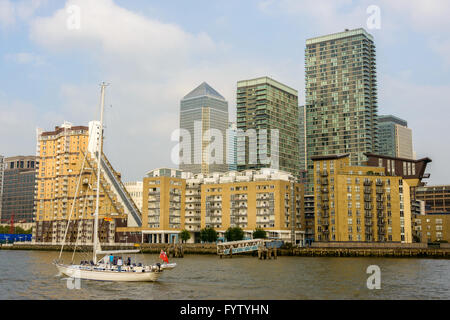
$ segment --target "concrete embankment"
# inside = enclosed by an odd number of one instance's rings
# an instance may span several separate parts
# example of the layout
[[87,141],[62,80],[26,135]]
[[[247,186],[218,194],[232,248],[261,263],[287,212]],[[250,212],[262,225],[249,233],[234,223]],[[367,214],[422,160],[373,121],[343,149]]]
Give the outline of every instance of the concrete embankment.
[[[142,253],[158,253],[162,250],[168,251],[173,250],[173,246],[169,247],[169,244],[143,244],[138,247],[131,245],[120,244],[116,245],[102,245],[102,250],[109,250],[142,249]],[[14,244],[10,245],[1,245],[0,250],[30,250],[53,251],[57,251],[61,250],[61,245],[41,244]],[[217,254],[216,244],[183,244],[182,247],[184,254]],[[92,251],[92,246],[77,246],[77,250],[85,252],[88,251]],[[72,245],[65,245],[62,251],[74,251],[74,246]]]
[[[282,248],[277,250],[277,256],[322,257],[396,257],[431,258],[450,259],[450,248],[296,248],[284,249]],[[23,244],[6,245],[0,247],[1,250],[30,250],[57,251],[61,249],[61,245]],[[182,249],[184,254],[217,254],[216,244],[183,244]],[[157,254],[163,249],[170,254],[173,247],[169,248],[167,244],[144,244],[140,246],[143,253],[152,253]],[[103,245],[102,249],[106,250],[129,249],[137,249],[133,245]],[[81,251],[90,251],[92,247],[82,246],[78,248]],[[70,245],[64,247],[64,251],[73,251],[74,247]]]
[[373,248],[295,248],[290,250],[284,249],[280,249],[279,255],[285,256],[287,255],[309,257],[385,257],[396,257],[394,258],[403,257],[426,258],[443,258],[450,259],[450,249],[442,249],[422,248],[418,249],[392,248],[385,249]]

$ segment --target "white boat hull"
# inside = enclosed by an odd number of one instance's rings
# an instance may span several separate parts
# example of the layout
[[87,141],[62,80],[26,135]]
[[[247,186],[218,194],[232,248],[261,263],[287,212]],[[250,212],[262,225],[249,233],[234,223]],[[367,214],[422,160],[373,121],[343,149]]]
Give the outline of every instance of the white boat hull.
[[141,282],[156,281],[162,273],[162,271],[131,272],[125,271],[120,272],[116,271],[100,270],[91,270],[81,269],[77,266],[65,265],[59,264],[55,264],[59,272],[67,276],[78,279],[91,280],[106,281],[129,282]]
[[166,270],[164,269],[170,270],[175,268],[177,264],[176,263],[172,263],[168,264],[164,263],[162,264],[161,265],[161,269]]

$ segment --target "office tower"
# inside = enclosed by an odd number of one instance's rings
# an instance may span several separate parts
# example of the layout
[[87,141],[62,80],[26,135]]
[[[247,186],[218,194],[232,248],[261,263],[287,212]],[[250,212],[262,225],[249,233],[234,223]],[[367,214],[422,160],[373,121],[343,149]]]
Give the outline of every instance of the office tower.
[[237,127],[235,122],[229,122],[229,123],[227,131],[227,158],[228,170],[231,171],[236,171],[237,169]]
[[312,157],[314,166],[315,218],[315,235],[316,241],[329,242],[327,241],[390,242],[412,243],[410,194],[409,185],[399,176],[385,176],[385,167],[359,166],[351,166],[349,154]]
[[226,133],[228,125],[228,103],[220,94],[205,82],[204,82],[188,94],[180,101],[180,127],[181,131],[180,145],[182,150],[180,154],[180,170],[196,173],[224,172],[228,171],[228,166],[226,163],[227,154]]
[[10,220],[12,215],[15,222],[29,223],[33,222],[34,193],[35,191],[35,178],[36,156],[15,156],[15,157],[4,158],[3,196],[2,194],[2,214],[1,218],[3,223]]
[[67,122],[51,131],[45,132],[39,128],[37,132],[37,160],[39,164],[36,172],[35,215],[36,226],[33,230],[33,240],[39,242],[62,243],[69,219],[71,219],[65,241],[72,243],[76,242],[88,244],[93,240],[93,227],[96,199],[97,172],[100,171],[99,240],[103,243],[115,243],[115,232],[117,227],[123,227],[128,225],[137,226],[141,223],[139,211],[121,182],[119,173],[114,170],[105,155],[102,155],[101,170],[97,167],[98,138],[100,138],[99,121],[89,122],[89,127],[83,126],[74,126]]
[[0,155],[0,223],[2,223],[1,218],[2,220],[2,201],[3,189],[4,171],[4,156]]
[[305,106],[300,106],[299,109],[299,156],[300,170],[306,170],[307,157],[306,142],[306,124],[305,117],[306,113]]
[[237,85],[237,120],[238,136],[237,140],[238,146],[237,152],[238,170],[269,168],[277,169],[288,172],[298,177],[300,169],[299,164],[299,118],[298,91],[268,77],[261,77],[255,79],[239,81]]
[[390,115],[381,115],[378,117],[379,147],[378,154],[394,157],[410,159],[414,159],[414,156],[412,140],[412,130],[407,127],[407,122],[397,117]]
[[305,60],[306,82],[306,141],[307,145],[308,191],[312,190],[313,163],[311,157],[315,156],[350,153],[350,163],[355,166],[362,163],[366,160],[364,152],[376,152],[378,147],[377,134],[377,92],[375,47],[373,37],[361,28],[309,39],[306,41]]

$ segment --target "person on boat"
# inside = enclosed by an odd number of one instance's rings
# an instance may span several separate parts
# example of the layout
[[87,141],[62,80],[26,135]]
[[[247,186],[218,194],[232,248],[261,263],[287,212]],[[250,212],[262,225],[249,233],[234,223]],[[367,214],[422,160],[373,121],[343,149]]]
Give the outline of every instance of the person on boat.
[[109,261],[112,266],[114,263],[114,256],[111,254],[109,257]]
[[120,273],[123,263],[123,262],[120,256],[117,261],[118,270]]
[[131,266],[131,259],[132,258],[128,257],[127,262],[127,266]]

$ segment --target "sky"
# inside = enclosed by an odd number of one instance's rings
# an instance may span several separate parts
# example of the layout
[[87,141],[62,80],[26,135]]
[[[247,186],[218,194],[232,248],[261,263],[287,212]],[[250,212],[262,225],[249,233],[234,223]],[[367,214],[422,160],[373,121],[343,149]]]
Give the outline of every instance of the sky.
[[104,81],[110,84],[106,91],[105,128],[105,153],[125,181],[141,180],[148,170],[161,167],[177,167],[170,158],[177,143],[170,138],[179,125],[179,111],[181,98],[205,81],[228,100],[230,120],[235,120],[236,81],[268,76],[298,90],[300,104],[304,103],[304,52],[306,39],[318,36],[362,27],[374,36],[377,54],[378,100],[379,114],[391,114],[406,120],[413,133],[413,144],[418,158],[427,157],[433,159],[427,170],[432,175],[427,184],[450,184],[450,144],[448,137],[450,107],[450,0],[372,0],[368,1],[336,0],[249,0],[245,1],[231,0],[154,1],[142,0],[0,0],[0,154],[6,156],[36,154],[36,127],[50,130],[66,121],[79,125],[87,125],[88,121],[99,118],[100,83]]

